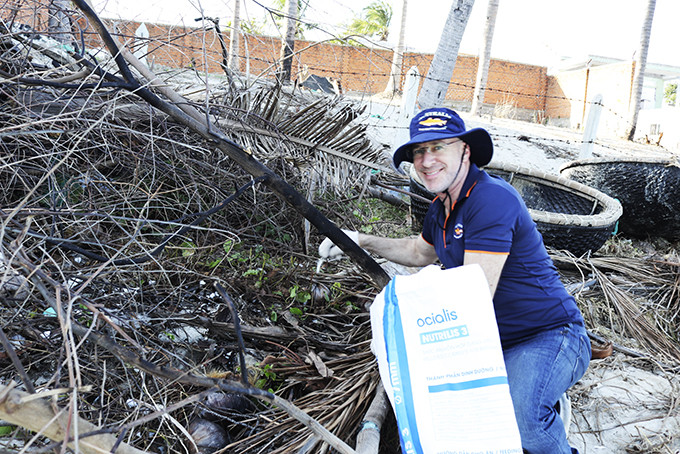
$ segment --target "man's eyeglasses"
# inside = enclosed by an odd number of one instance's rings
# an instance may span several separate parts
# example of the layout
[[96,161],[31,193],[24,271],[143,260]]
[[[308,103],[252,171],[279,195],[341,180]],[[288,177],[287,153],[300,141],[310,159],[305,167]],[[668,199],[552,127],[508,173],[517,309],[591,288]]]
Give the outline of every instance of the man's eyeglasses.
[[430,153],[435,153],[440,151],[449,146],[462,141],[463,140],[457,139],[446,141],[442,140],[435,143],[427,146],[423,144],[415,145],[410,151],[412,158],[416,156],[423,155],[426,151],[430,151]]

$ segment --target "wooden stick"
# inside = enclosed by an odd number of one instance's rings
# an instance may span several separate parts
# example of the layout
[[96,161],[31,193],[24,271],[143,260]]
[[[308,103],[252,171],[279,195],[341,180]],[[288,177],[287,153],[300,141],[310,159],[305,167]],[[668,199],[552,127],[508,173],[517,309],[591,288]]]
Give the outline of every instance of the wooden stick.
[[379,450],[380,438],[380,431],[387,413],[391,408],[381,381],[377,387],[375,392],[375,396],[361,424],[360,430],[357,436],[356,447],[357,454],[377,454]]

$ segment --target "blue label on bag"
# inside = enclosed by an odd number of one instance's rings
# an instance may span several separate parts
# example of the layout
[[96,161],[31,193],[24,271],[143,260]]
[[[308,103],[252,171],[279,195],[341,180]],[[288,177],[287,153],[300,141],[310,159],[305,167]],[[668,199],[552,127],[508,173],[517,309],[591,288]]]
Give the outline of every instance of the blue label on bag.
[[420,343],[424,345],[434,343],[447,341],[463,337],[469,336],[468,328],[465,324],[460,326],[454,327],[449,328],[420,334]]
[[496,377],[491,377],[487,378],[455,383],[447,383],[428,387],[428,392],[433,393],[447,391],[460,391],[491,386],[502,385],[508,385],[508,381],[506,376],[498,376]]
[[388,365],[390,370],[390,380],[392,384],[396,418],[399,429],[402,452],[406,454],[422,454],[422,449],[416,424],[408,361],[404,339],[402,322],[399,310],[398,301],[395,291],[395,282],[393,278],[388,285],[385,292],[385,308],[383,318],[383,324]]

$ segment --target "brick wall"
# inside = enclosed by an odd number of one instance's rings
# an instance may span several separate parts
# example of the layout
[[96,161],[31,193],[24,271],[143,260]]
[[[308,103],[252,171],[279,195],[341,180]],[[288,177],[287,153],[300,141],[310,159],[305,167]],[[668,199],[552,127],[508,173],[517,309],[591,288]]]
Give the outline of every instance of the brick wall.
[[[313,74],[335,78],[340,81],[343,91],[370,95],[381,92],[385,88],[390,73],[392,54],[391,49],[359,47],[345,45],[296,40],[292,74],[294,80],[305,67]],[[195,66],[200,70],[206,69],[210,72],[220,72],[221,51],[216,32],[211,29],[166,26],[147,23],[150,37],[149,51],[153,56],[154,64],[179,67]],[[491,60],[485,99],[486,104],[511,104],[518,109],[545,111],[548,80],[546,67],[517,63],[501,60]],[[240,43],[241,65],[240,69],[254,76],[273,77],[280,52],[280,39],[258,35],[243,35]],[[470,105],[474,89],[478,60],[476,56],[460,54],[445,99]],[[421,75],[426,76],[433,54],[405,53],[401,73],[405,74],[413,66],[417,66]],[[135,22],[109,22],[111,27],[131,39],[140,23]],[[230,39],[225,32],[224,39],[228,48]]]
[[[571,71],[548,77],[546,67],[493,59],[490,64],[485,100],[487,106],[504,106],[527,112],[537,121],[556,119],[575,128],[581,125],[590,100],[595,93],[601,92],[610,112],[628,112],[632,72],[630,63],[592,68],[588,71]],[[347,46],[328,42],[320,43],[297,40],[291,78],[296,79],[302,71],[339,80],[344,92],[369,96],[384,91],[390,73],[392,54],[391,49]],[[216,30],[155,24],[146,24],[150,37],[148,44],[150,64],[171,67],[192,67],[214,73],[222,72],[222,51]],[[256,35],[243,35],[240,41],[240,70],[252,77],[274,78],[280,53],[280,38]],[[478,60],[475,56],[459,54],[445,100],[459,108],[468,108],[473,96]],[[20,10],[15,14],[16,20],[40,30],[46,30],[46,8],[36,7]],[[108,27],[133,47],[140,45],[134,38],[139,22],[107,20]],[[422,76],[426,76],[433,54],[405,53],[401,71],[403,75],[415,65]],[[85,29],[86,42],[92,47],[102,46],[97,36],[91,29]],[[604,118],[611,123],[622,118],[621,113]],[[5,18],[14,12],[4,7],[1,15]],[[229,35],[224,33],[225,47],[229,49]],[[39,5],[40,1],[23,4]]]
[[0,0],[0,16],[7,25],[20,24],[26,25],[36,30],[46,30],[48,21],[48,8],[39,2],[21,2],[4,0]]

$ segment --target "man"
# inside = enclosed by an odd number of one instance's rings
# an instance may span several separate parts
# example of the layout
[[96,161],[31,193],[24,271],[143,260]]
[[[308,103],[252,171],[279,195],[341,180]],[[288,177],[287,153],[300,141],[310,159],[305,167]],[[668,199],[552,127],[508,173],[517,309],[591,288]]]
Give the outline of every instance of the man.
[[[556,401],[585,373],[591,356],[590,345],[581,314],[574,299],[566,291],[546,250],[541,237],[521,197],[510,184],[481,170],[493,157],[493,143],[487,131],[480,128],[466,130],[463,120],[452,110],[445,108],[424,109],[414,117],[410,126],[410,140],[395,151],[393,159],[396,168],[404,161],[412,162],[418,176],[428,190],[438,195],[429,207],[420,236],[399,239],[378,237],[351,231],[346,233],[362,247],[389,260],[408,266],[427,266],[437,259],[447,268],[477,263],[483,268],[492,295],[508,377],[509,386],[524,451],[533,454],[576,453],[568,444],[563,423],[555,407]],[[342,253],[328,238],[318,247],[321,257],[331,257]]]

